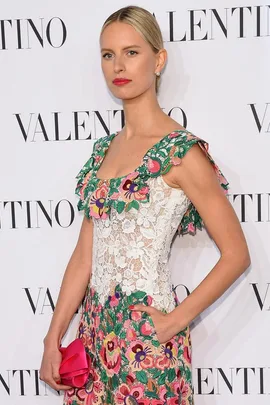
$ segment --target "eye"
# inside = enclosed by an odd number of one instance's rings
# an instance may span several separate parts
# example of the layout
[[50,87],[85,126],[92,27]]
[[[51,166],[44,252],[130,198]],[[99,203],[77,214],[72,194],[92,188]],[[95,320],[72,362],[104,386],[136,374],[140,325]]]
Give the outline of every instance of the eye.
[[110,53],[105,53],[104,55],[103,53],[103,58],[105,59],[109,59],[111,58],[106,58],[107,55],[113,55]]
[[[130,50],[128,53],[132,52],[134,54],[138,54],[138,52],[133,50]],[[132,56],[133,56],[133,55],[132,54]]]

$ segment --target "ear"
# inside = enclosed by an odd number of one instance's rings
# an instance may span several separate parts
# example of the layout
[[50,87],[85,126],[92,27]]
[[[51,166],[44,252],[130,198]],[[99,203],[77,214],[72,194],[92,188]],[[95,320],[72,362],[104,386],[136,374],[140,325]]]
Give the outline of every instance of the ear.
[[167,52],[165,48],[161,48],[156,55],[156,66],[155,70],[161,72],[164,68],[167,61]]

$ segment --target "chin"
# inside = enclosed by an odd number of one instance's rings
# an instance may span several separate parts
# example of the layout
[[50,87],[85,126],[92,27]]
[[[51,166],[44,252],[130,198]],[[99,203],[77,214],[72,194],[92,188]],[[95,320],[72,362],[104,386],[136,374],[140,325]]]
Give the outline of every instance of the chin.
[[139,91],[129,90],[121,89],[121,88],[117,91],[116,92],[114,88],[114,91],[111,90],[112,93],[114,97],[115,97],[122,100],[129,100],[134,99],[142,95],[145,91]]

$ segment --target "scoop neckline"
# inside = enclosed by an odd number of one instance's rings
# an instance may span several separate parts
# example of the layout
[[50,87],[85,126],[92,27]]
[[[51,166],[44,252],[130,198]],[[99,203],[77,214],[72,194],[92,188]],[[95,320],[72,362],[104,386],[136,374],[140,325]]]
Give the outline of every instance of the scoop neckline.
[[99,178],[96,174],[100,167],[104,159],[112,141],[121,131],[117,131],[108,136],[110,137],[109,138],[106,146],[104,149],[104,155],[100,161],[99,162],[97,167],[95,171],[95,178],[99,181],[106,182],[110,182],[114,180],[122,179],[135,172],[144,165],[145,159],[148,155],[150,151],[156,147],[161,143],[169,136],[174,133],[177,132],[181,133],[182,132],[189,132],[185,129],[177,129],[168,133],[164,136],[157,142],[150,147],[146,152],[143,157],[139,166],[138,166],[130,172],[122,176],[115,177],[104,179]]

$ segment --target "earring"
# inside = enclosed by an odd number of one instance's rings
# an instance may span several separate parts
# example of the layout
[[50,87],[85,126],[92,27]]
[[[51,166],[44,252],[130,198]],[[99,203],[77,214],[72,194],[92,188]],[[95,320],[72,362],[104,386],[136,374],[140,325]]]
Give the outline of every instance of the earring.
[[155,72],[156,76],[160,76],[161,73],[159,72]]

